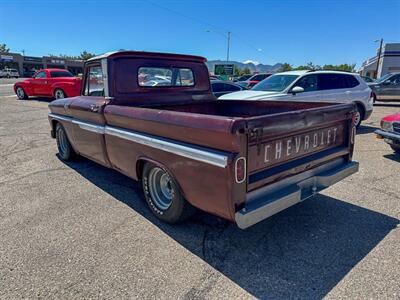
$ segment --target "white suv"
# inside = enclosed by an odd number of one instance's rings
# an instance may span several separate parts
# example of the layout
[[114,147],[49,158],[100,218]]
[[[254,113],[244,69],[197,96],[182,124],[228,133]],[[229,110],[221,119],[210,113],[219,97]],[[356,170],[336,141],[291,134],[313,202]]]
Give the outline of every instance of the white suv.
[[357,106],[357,114],[355,120],[355,125],[359,126],[362,120],[369,118],[373,110],[373,95],[371,90],[361,77],[357,74],[344,72],[332,71],[290,71],[275,74],[262,81],[249,90],[231,93],[219,97],[219,99],[240,100],[270,100],[318,102],[354,102]]
[[0,77],[4,77],[11,78],[13,77],[18,78],[19,76],[19,74],[17,70],[15,69],[11,69],[5,68],[7,69],[0,70]]

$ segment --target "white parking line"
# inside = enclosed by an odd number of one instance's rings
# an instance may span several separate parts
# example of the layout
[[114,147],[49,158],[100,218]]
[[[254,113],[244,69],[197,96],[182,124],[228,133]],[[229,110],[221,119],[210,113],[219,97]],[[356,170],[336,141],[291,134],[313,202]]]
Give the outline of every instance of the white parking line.
[[0,96],[1,97],[9,98],[14,97],[16,97],[15,93],[14,95],[12,95]]
[[0,84],[0,87],[7,86],[12,86],[15,84]]

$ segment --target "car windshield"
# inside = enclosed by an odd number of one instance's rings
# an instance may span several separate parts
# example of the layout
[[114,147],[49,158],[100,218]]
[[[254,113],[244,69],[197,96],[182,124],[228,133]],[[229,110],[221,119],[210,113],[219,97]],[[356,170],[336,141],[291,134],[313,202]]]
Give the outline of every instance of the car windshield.
[[391,76],[393,75],[390,73],[389,73],[383,76],[378,79],[375,80],[376,83],[380,83],[384,81],[390,77]]
[[252,88],[252,90],[261,91],[275,91],[279,92],[285,90],[295,79],[299,77],[299,75],[273,75],[265,79],[257,84]]

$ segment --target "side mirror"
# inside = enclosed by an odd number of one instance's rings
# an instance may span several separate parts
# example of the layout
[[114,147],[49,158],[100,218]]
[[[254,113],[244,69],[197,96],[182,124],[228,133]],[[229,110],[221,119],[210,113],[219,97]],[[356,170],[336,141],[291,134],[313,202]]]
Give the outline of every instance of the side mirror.
[[299,86],[296,86],[292,88],[291,91],[291,92],[294,96],[295,94],[304,92],[304,88],[303,88]]

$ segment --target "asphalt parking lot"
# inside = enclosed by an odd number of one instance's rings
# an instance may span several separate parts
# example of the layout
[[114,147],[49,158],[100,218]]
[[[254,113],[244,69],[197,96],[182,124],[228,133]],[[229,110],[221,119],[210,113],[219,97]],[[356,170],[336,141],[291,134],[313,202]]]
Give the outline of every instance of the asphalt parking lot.
[[117,173],[84,159],[66,165],[58,158],[55,141],[49,137],[47,99],[17,100],[12,91],[12,80],[1,80],[0,88],[0,299],[27,298],[67,298],[71,299],[104,298],[202,299],[219,298],[317,299],[323,297],[330,299],[400,299],[400,181],[400,160],[384,142],[375,139],[374,131],[379,125],[380,117],[400,110],[400,103],[378,104],[371,118],[358,131],[354,158],[360,162],[359,172],[318,195],[244,231],[225,221],[199,212],[192,221],[178,225],[166,225],[153,217],[143,201],[140,185]]

